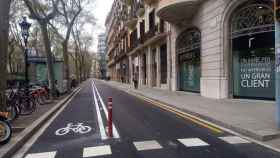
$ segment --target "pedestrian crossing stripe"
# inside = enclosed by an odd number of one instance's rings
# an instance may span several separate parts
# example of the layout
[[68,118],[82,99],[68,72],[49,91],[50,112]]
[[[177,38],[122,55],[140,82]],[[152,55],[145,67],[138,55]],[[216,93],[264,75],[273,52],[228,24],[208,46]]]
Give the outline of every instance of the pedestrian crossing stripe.
[[[83,149],[83,158],[90,157],[95,157],[100,156],[111,155],[112,153],[111,146],[109,145],[102,145],[104,146],[87,147]],[[138,151],[154,150],[163,148],[163,146],[155,140],[150,140],[146,141],[137,141],[133,142],[133,144],[137,150]],[[208,143],[198,138],[183,138],[181,139],[177,139],[179,142],[188,148],[194,147],[198,147],[211,146]],[[241,138],[237,136],[227,136],[223,137],[219,137],[218,139],[230,144],[238,144],[251,143],[251,142],[245,139]],[[57,151],[52,152],[36,153],[29,154],[24,158],[55,158]]]
[[149,150],[162,149],[162,147],[157,141],[153,140],[149,141],[135,142],[133,142],[133,143],[137,150],[140,151]]
[[90,147],[84,148],[83,152],[83,156],[84,158],[89,157],[101,156],[110,155],[112,154],[111,147],[108,145],[103,145],[105,146]]
[[205,146],[209,146],[209,144],[205,142],[198,138],[187,138],[185,139],[178,139],[178,141],[185,145],[187,147],[194,147]]
[[239,137],[235,136],[228,136],[224,137],[220,137],[218,138],[230,144],[242,144],[251,143],[249,141]]
[[55,158],[56,152],[55,150],[54,152],[50,152],[38,153],[29,154],[24,158]]

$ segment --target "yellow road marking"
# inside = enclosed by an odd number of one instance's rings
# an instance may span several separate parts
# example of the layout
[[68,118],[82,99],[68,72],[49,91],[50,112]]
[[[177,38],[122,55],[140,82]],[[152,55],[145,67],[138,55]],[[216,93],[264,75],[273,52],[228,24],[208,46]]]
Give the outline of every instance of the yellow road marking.
[[207,128],[216,133],[223,133],[223,130],[222,130],[214,125],[208,123],[202,120],[197,117],[186,113],[182,111],[171,107],[164,104],[150,99],[146,97],[135,94],[132,94],[135,96],[158,107],[165,110],[173,113],[185,119],[193,122],[203,127]]

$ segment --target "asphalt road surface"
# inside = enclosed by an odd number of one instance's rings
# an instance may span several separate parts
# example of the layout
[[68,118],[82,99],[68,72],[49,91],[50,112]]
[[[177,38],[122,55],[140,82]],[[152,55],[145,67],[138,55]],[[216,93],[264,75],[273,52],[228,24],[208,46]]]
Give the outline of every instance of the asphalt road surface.
[[[178,115],[162,109],[144,100],[109,86],[102,81],[97,81],[89,80],[84,85],[81,90],[58,115],[34,136],[14,157],[39,158],[80,158],[84,157],[111,158],[280,158],[280,154],[276,152],[241,138],[222,131],[216,131],[205,125],[185,119]],[[113,97],[113,120],[114,126],[113,130],[114,138],[109,138],[106,132],[107,120],[107,110],[106,106],[108,97]]]

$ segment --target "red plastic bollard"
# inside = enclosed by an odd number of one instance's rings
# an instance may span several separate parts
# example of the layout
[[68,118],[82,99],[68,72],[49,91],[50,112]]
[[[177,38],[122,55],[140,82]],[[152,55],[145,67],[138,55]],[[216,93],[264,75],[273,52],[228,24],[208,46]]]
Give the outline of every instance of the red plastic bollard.
[[109,97],[108,100],[108,133],[109,137],[113,137],[112,124],[112,97]]

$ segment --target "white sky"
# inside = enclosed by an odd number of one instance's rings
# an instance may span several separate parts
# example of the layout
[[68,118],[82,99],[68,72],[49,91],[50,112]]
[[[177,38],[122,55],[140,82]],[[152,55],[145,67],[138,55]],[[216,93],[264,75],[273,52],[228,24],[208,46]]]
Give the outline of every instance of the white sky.
[[97,26],[95,28],[96,31],[94,31],[94,42],[91,48],[91,50],[96,52],[97,50],[97,38],[98,34],[105,32],[105,22],[107,15],[109,12],[110,11],[113,0],[96,0],[95,5],[95,7],[93,9],[93,13],[97,20]]

